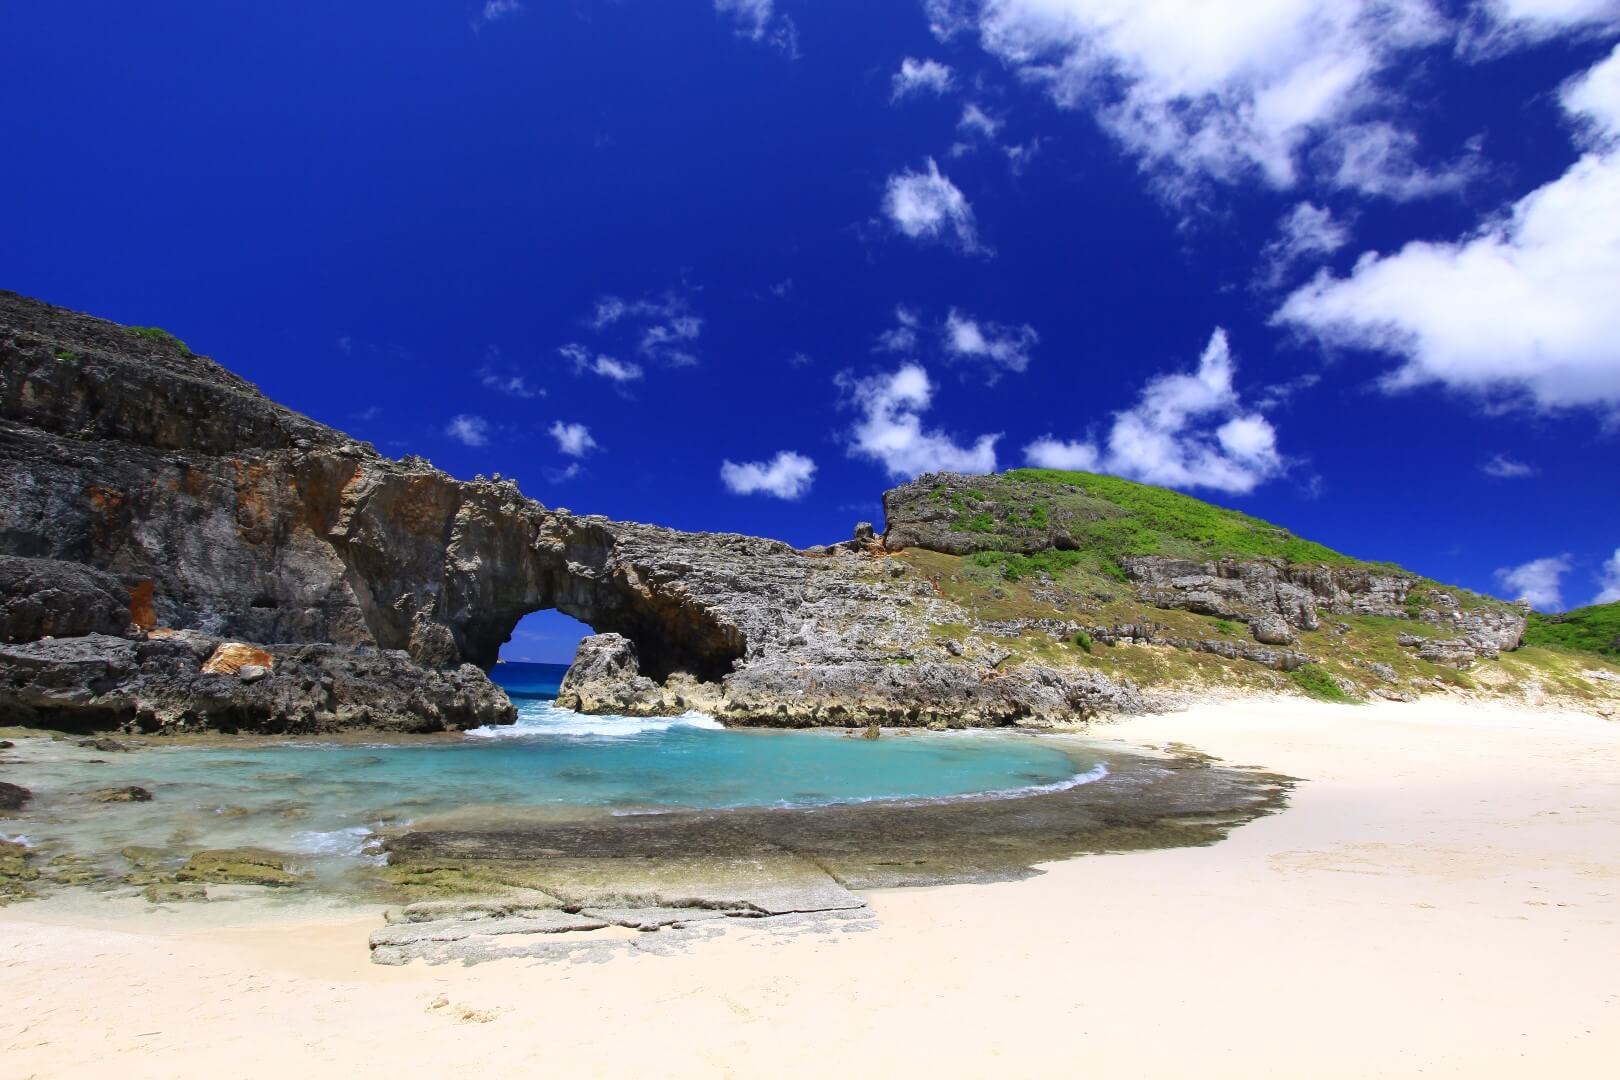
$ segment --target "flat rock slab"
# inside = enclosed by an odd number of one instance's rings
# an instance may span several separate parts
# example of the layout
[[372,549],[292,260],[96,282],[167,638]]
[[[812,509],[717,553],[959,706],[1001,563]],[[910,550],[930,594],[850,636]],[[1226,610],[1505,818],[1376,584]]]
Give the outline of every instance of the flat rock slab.
[[671,927],[679,929],[693,924],[739,916],[740,912],[706,908],[684,907],[648,907],[644,908],[611,908],[589,909],[581,913],[615,925],[645,932]]

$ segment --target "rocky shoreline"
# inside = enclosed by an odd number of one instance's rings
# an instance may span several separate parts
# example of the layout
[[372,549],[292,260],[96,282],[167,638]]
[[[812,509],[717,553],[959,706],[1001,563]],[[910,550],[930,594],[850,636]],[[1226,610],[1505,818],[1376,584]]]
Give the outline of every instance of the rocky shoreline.
[[[778,541],[731,534],[690,533],[546,508],[500,477],[458,481],[415,456],[397,460],[272,402],[248,383],[160,332],[127,328],[9,293],[0,293],[0,722],[82,731],[324,733],[352,730],[431,732],[513,722],[514,709],[484,675],[524,614],[553,607],[591,625],[560,699],[579,711],[647,715],[702,710],[730,724],[951,727],[1060,724],[1159,708],[1215,671],[1175,657],[1207,656],[1230,684],[1254,692],[1338,686],[1346,697],[1411,696],[1439,678],[1515,649],[1525,630],[1524,610],[1428,582],[1397,568],[1355,562],[1240,515],[1184,500],[1263,541],[1252,556],[1198,557],[1198,545],[1173,539],[1161,554],[1098,558],[1070,574],[1065,557],[1090,559],[1102,524],[1132,512],[1046,478],[925,476],[885,494],[886,533],[861,524],[849,541],[801,551]],[[1346,620],[1409,625],[1409,654],[1355,650]],[[1015,559],[1031,559],[1042,588],[1015,590],[978,568],[987,557],[1014,581]],[[1165,651],[1173,664],[1103,663],[1093,643],[1128,661],[1127,645]],[[260,659],[223,672],[213,658],[227,647]],[[1275,678],[1302,674],[1331,659],[1343,661],[1306,681]]]

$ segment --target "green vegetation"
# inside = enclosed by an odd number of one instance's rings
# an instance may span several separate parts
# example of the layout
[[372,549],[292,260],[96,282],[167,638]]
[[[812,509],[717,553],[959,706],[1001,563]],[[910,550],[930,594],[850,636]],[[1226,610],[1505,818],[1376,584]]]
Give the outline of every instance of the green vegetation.
[[174,335],[159,327],[133,326],[128,328],[131,332],[140,337],[165,343],[176,348],[185,355],[193,355],[188,346]]
[[1307,695],[1318,700],[1341,703],[1353,703],[1355,699],[1346,694],[1332,675],[1314,662],[1303,666],[1289,673],[1289,678]]
[[62,349],[57,349],[54,353],[55,359],[71,362],[75,362],[80,359],[80,355],[70,350]]
[[1082,630],[1075,633],[1071,639],[1073,644],[1084,652],[1089,654],[1092,650],[1092,640],[1089,634]]
[[972,566],[999,569],[1001,577],[1010,582],[1017,582],[1042,573],[1055,577],[1064,571],[1087,562],[1089,557],[1083,552],[1050,549],[1030,555],[996,551],[976,553],[965,560]]
[[1229,636],[1236,636],[1238,633],[1238,628],[1232,621],[1224,619],[1215,619],[1213,623],[1214,628],[1218,633]]
[[1556,616],[1531,612],[1524,641],[1528,645],[1539,645],[1593,653],[1609,657],[1620,657],[1620,602],[1583,607]]
[[1064,524],[1081,548],[1101,553],[1114,560],[1129,556],[1157,554],[1212,558],[1231,556],[1280,558],[1293,563],[1353,564],[1359,561],[1319,544],[1296,537],[1286,530],[1256,518],[1173,491],[1101,474],[1043,469],[1017,469],[1004,474],[1006,479],[1041,484],[1072,492],[1059,506],[1070,511]]

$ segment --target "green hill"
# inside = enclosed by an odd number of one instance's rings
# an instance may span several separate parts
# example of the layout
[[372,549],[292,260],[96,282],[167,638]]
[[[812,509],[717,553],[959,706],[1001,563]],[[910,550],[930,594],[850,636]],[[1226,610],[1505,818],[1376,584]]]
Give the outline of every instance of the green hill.
[[1620,602],[1585,607],[1555,615],[1531,613],[1525,637],[1526,644],[1548,646],[1593,653],[1604,656],[1620,658]]

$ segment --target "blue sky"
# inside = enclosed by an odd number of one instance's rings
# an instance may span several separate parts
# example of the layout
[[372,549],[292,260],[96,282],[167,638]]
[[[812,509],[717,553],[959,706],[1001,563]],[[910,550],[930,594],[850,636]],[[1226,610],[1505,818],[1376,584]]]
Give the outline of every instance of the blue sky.
[[922,469],[1073,464],[1168,484],[1277,521],[1338,548],[1553,609],[1620,595],[1620,9],[1614,0],[1256,0],[1239,6],[1156,0],[855,3],[838,0],[343,0],[143,5],[65,0],[0,10],[6,168],[0,175],[0,285],[124,322],[162,325],[288,404],[397,454],[421,453],[456,475],[502,472],[546,504],[669,524],[827,542],[878,516],[880,491]]

